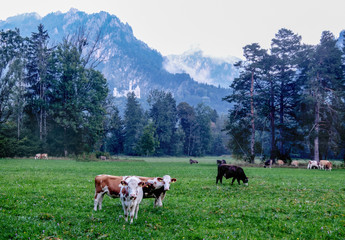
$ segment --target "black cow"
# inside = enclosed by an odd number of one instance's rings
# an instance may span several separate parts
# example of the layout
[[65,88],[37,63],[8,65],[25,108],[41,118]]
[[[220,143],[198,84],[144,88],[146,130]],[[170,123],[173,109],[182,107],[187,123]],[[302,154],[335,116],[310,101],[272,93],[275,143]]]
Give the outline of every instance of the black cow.
[[242,168],[237,166],[226,164],[221,164],[223,165],[218,165],[218,172],[216,180],[216,184],[218,184],[218,180],[220,180],[221,185],[222,183],[223,175],[226,179],[233,178],[231,184],[232,186],[236,178],[240,186],[240,180],[242,180],[245,185],[248,185],[248,179],[245,174]]
[[190,160],[190,164],[196,163],[197,164],[199,163],[197,162],[199,161],[190,159],[189,162]]
[[226,161],[224,160],[217,160],[217,165],[226,164]]

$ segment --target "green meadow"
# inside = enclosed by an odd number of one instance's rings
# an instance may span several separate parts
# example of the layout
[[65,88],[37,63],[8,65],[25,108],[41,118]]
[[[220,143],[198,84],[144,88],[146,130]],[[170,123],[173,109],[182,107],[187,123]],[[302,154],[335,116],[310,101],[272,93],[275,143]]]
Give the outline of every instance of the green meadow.
[[[190,165],[187,158],[145,158],[125,159],[121,161],[93,162],[82,162],[67,160],[0,159],[0,239],[345,239],[345,169],[337,168],[331,171],[307,170],[305,166],[299,168],[275,167],[271,169],[260,167],[242,166],[249,179],[249,186],[239,185],[235,182],[231,187],[230,180],[223,179],[223,185],[215,183],[217,171],[216,158],[198,158],[199,164]],[[119,199],[111,199],[105,195],[102,211],[93,211],[94,187],[94,177],[99,174],[155,176],[169,175],[177,179],[164,199],[162,208],[153,208],[154,199],[143,199],[138,216],[132,225],[124,221],[122,207]]]

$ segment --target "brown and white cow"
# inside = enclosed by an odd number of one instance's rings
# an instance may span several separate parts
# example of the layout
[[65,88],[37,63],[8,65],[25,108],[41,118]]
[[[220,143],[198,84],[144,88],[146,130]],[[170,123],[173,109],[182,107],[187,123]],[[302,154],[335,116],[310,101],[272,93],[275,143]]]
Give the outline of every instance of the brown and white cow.
[[298,167],[299,163],[299,162],[295,160],[291,162],[291,165],[297,167]]
[[41,154],[39,153],[35,155],[35,159],[48,159],[48,154],[47,153],[43,153]]
[[319,169],[319,163],[316,161],[309,160],[308,164],[307,169],[311,169],[315,168]]
[[143,196],[143,186],[146,184],[137,177],[135,176],[131,176],[121,181],[120,197],[122,205],[124,212],[124,216],[126,223],[128,220],[128,215],[130,215],[130,223],[133,223],[133,218],[137,219],[138,215],[139,205],[142,200]]
[[320,160],[319,165],[321,170],[322,169],[327,170],[328,168],[331,172],[332,168],[332,163],[330,161],[326,160]]
[[140,180],[146,182],[148,187],[144,188],[143,187],[144,194],[144,198],[155,198],[154,205],[154,207],[160,207],[163,205],[162,202],[165,198],[166,192],[170,190],[170,184],[176,182],[177,180],[176,178],[172,178],[168,175],[166,175],[162,177],[164,178],[156,177],[139,177]]
[[277,164],[280,166],[284,165],[284,161],[282,160],[277,160]]
[[99,175],[95,177],[95,189],[94,206],[94,210],[97,211],[97,206],[100,211],[102,208],[102,204],[103,198],[105,194],[112,198],[119,198],[120,196],[121,185],[121,181],[128,177],[126,176],[119,176],[103,175]]

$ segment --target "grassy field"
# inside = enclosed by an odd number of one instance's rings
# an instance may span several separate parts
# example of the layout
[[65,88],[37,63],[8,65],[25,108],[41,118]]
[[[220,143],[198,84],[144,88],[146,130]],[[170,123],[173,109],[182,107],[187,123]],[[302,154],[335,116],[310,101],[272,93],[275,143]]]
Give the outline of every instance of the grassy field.
[[[215,184],[217,168],[214,157],[199,159],[199,165],[190,165],[187,158],[144,158],[137,158],[133,161],[95,162],[78,162],[71,160],[0,159],[0,239],[210,239],[345,239],[345,169],[337,169],[330,171],[285,168],[266,169],[261,167],[243,167],[249,179],[249,186],[235,184],[230,187],[229,180],[223,181],[223,185]],[[122,208],[119,199],[111,199],[105,195],[102,211],[93,212],[94,177],[99,174],[158,176],[168,175],[177,178],[164,200],[162,208],[153,209],[153,199],[144,199],[140,206],[138,219],[131,226],[124,221]]]

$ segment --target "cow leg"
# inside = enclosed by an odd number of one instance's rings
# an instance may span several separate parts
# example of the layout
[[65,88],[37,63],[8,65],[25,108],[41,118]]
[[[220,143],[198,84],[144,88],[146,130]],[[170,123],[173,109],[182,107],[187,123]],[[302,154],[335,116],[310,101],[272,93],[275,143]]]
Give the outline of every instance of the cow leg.
[[98,193],[95,193],[94,208],[95,211],[97,211],[97,205],[99,210],[103,209],[102,208],[102,205],[103,197],[105,193],[106,192],[102,192]]
[[161,207],[162,205],[162,195],[161,193],[158,197],[156,196],[155,198],[154,207]]
[[164,199],[166,195],[166,192],[162,192],[161,197],[161,205],[162,207],[162,202]]
[[124,217],[124,218],[127,223],[128,219],[128,209],[123,203]]
[[235,180],[235,178],[233,178],[231,184],[232,186]]
[[135,210],[135,219],[139,218],[138,217],[139,205],[140,204],[137,204]]
[[159,201],[160,195],[159,197],[155,197],[154,206],[154,208],[157,207]]
[[222,180],[223,176],[218,176],[217,174],[216,183],[217,185],[219,180],[222,185]]
[[134,223],[133,222],[133,220],[135,213],[136,207],[131,207],[130,210],[130,224]]

